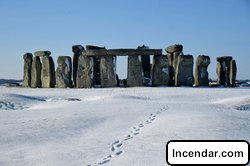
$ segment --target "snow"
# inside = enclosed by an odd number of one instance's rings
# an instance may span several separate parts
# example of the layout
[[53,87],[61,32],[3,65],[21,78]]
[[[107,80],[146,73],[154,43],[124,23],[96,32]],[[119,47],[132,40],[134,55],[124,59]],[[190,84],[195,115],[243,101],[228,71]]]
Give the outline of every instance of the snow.
[[115,166],[119,165],[124,166],[130,165],[135,166],[159,166],[166,165],[166,143],[170,140],[205,139],[215,139],[226,140],[235,139],[250,141],[250,89],[246,88],[202,88],[170,87],[152,88],[154,87],[126,88],[86,89],[45,89],[11,88],[0,86],[0,165],[24,165],[28,166],[37,165],[74,165],[78,166],[96,165]]

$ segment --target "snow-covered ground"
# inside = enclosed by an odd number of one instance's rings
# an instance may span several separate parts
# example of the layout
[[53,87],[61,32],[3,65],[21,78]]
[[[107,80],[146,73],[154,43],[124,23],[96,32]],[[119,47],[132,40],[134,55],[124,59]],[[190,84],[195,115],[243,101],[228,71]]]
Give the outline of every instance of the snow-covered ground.
[[147,87],[137,88],[79,89],[44,89],[10,88],[0,86],[0,166],[17,165],[23,166],[46,165],[60,166],[64,165],[83,166],[91,165],[120,166],[161,166],[166,165],[166,144],[169,140],[206,139],[217,139],[224,140],[237,139],[250,141],[250,88],[195,88],[173,87],[151,88]]

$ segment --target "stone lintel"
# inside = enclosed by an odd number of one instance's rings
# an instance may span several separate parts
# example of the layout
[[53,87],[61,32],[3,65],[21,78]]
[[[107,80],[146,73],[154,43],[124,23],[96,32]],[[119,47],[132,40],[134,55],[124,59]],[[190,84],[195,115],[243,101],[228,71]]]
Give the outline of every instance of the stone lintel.
[[91,50],[87,50],[83,53],[87,56],[100,56],[111,55],[122,56],[139,55],[162,55],[162,49],[95,49]]

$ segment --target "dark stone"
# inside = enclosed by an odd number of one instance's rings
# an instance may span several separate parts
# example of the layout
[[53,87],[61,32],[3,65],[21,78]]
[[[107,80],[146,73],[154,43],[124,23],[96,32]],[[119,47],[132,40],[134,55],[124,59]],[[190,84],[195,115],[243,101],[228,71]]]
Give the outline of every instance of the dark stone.
[[178,58],[177,67],[175,75],[175,85],[178,86],[193,86],[194,82],[193,71],[193,56],[191,55],[180,55]]
[[116,73],[116,56],[101,56],[100,63],[100,73],[101,83],[101,87],[105,88],[106,87],[115,87],[117,86]]
[[104,47],[100,47],[92,45],[86,45],[86,50],[90,50],[101,49],[107,49]]
[[225,86],[229,86],[230,84],[230,79],[231,63],[232,57],[230,56],[223,56],[221,57],[217,57],[217,60],[219,64],[217,64],[217,68],[218,82],[219,84]]
[[234,87],[235,86],[236,78],[237,70],[236,61],[235,60],[231,60],[230,65],[230,86]]
[[69,87],[72,88],[73,86],[71,78],[72,74],[72,64],[71,57],[67,56],[59,56],[57,61],[58,65],[57,69],[56,70],[56,87],[61,88],[65,88]]
[[55,87],[56,82],[55,73],[55,68],[53,58],[49,56],[46,56],[42,58],[42,71],[41,75],[42,87],[45,88],[51,88]]
[[168,60],[166,55],[155,55],[153,60],[152,73],[152,86],[167,86],[169,81],[169,69]]
[[23,57],[24,61],[24,70],[23,81],[23,85],[21,86],[26,87],[31,87],[31,73],[32,67],[33,55],[30,53],[26,53],[26,55],[25,53]]
[[73,58],[73,81],[75,88],[76,86],[76,81],[77,73],[78,61],[79,57],[82,53],[84,51],[84,47],[80,45],[76,45],[72,46],[72,52],[74,53]]
[[41,75],[42,65],[40,59],[40,57],[39,56],[35,56],[33,59],[32,65],[31,76],[31,87],[35,88],[40,87],[41,87]]
[[134,55],[130,56],[128,56],[128,64],[127,81],[127,85],[128,87],[143,86],[143,82],[144,78],[143,74],[142,63],[141,56],[139,55],[136,56]]
[[210,57],[205,55],[199,55],[196,60],[195,73],[195,85],[198,86],[209,86],[209,80],[208,76],[209,76],[207,69],[210,63]]
[[76,82],[76,87],[79,88],[89,88],[93,87],[93,59],[84,55],[80,55],[78,61],[77,75]]
[[35,54],[35,56],[41,57],[50,56],[51,54],[51,52],[49,51],[36,51]]
[[217,57],[217,61],[221,63],[224,61],[231,61],[232,60],[232,56],[223,56],[221,57]]
[[171,54],[172,53],[177,52],[181,53],[183,50],[183,46],[179,44],[174,44],[176,45],[172,45],[166,48],[165,50],[166,52]]

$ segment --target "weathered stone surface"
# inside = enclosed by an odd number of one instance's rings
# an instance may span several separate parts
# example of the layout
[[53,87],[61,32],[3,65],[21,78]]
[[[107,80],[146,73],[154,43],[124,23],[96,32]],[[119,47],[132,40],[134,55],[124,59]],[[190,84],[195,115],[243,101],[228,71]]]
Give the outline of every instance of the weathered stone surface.
[[205,55],[199,55],[196,60],[195,73],[195,85],[198,86],[209,86],[209,80],[208,76],[209,76],[207,69],[209,64],[210,64],[210,57]]
[[93,59],[84,55],[80,55],[78,61],[77,75],[76,82],[76,87],[79,88],[91,88],[93,85],[93,79],[92,81],[93,75]]
[[76,86],[76,81],[77,73],[78,61],[79,57],[82,53],[84,51],[84,47],[81,45],[76,45],[72,46],[72,52],[74,53],[73,58],[73,81],[75,88]]
[[230,84],[230,79],[231,63],[232,57],[230,56],[223,56],[221,57],[217,57],[217,60],[219,64],[217,64],[217,68],[218,82],[219,84],[225,86],[229,86]]
[[115,87],[117,86],[116,73],[116,57],[114,56],[101,56],[100,63],[100,73],[101,83],[101,87],[105,88],[106,87]]
[[230,61],[232,60],[232,56],[223,56],[221,57],[217,57],[217,61],[219,62]]
[[86,45],[86,50],[94,50],[107,49],[105,47],[101,47],[92,45]]
[[193,56],[191,55],[180,55],[178,58],[177,67],[175,75],[175,85],[178,86],[193,86],[194,82],[193,71]]
[[41,57],[50,56],[51,54],[51,52],[49,51],[36,51],[35,54],[35,56]]
[[55,87],[56,82],[55,73],[55,67],[54,62],[52,57],[48,56],[44,56],[42,59],[42,71],[41,75],[42,87],[45,88],[51,88]]
[[143,81],[144,77],[143,74],[142,63],[141,56],[139,55],[137,56],[128,56],[128,63],[127,80],[127,86],[132,87],[139,86],[143,86]]
[[175,84],[175,75],[177,66],[178,58],[181,54],[182,55],[184,54],[181,52],[175,52],[171,53],[167,53],[168,60],[169,66],[169,85],[172,86]]
[[153,60],[152,73],[152,86],[167,86],[169,81],[169,69],[168,60],[166,55],[155,55]]
[[23,57],[24,61],[24,68],[23,83],[23,87],[31,87],[31,71],[32,67],[33,55],[30,53],[26,53],[26,55],[25,53]]
[[41,87],[41,75],[42,65],[40,59],[40,57],[36,56],[33,59],[32,65],[31,76],[31,87],[35,88],[40,87]]
[[72,64],[71,57],[67,56],[59,56],[57,61],[58,65],[57,69],[56,70],[56,87],[61,88],[73,87],[72,80],[71,81],[72,71]]
[[101,48],[99,49],[86,49],[85,55],[88,56],[98,56],[111,55],[116,56],[114,55],[121,56],[130,56],[135,55],[133,56],[142,55],[161,55],[162,53],[162,49],[109,49]]
[[231,60],[230,63],[230,86],[234,86],[233,87],[235,86],[236,78],[237,70],[236,61],[235,60]]
[[[142,60],[142,65],[144,76],[144,78],[146,78],[150,79],[151,73],[151,69],[150,58],[150,54],[146,55],[141,56]],[[148,50],[149,48],[148,46],[142,45],[143,46],[138,46],[137,49],[142,49],[146,50],[144,49]]]
[[175,45],[168,46],[165,50],[166,52],[171,54],[172,53],[177,52],[181,53],[183,50],[183,46],[179,44],[175,44]]

